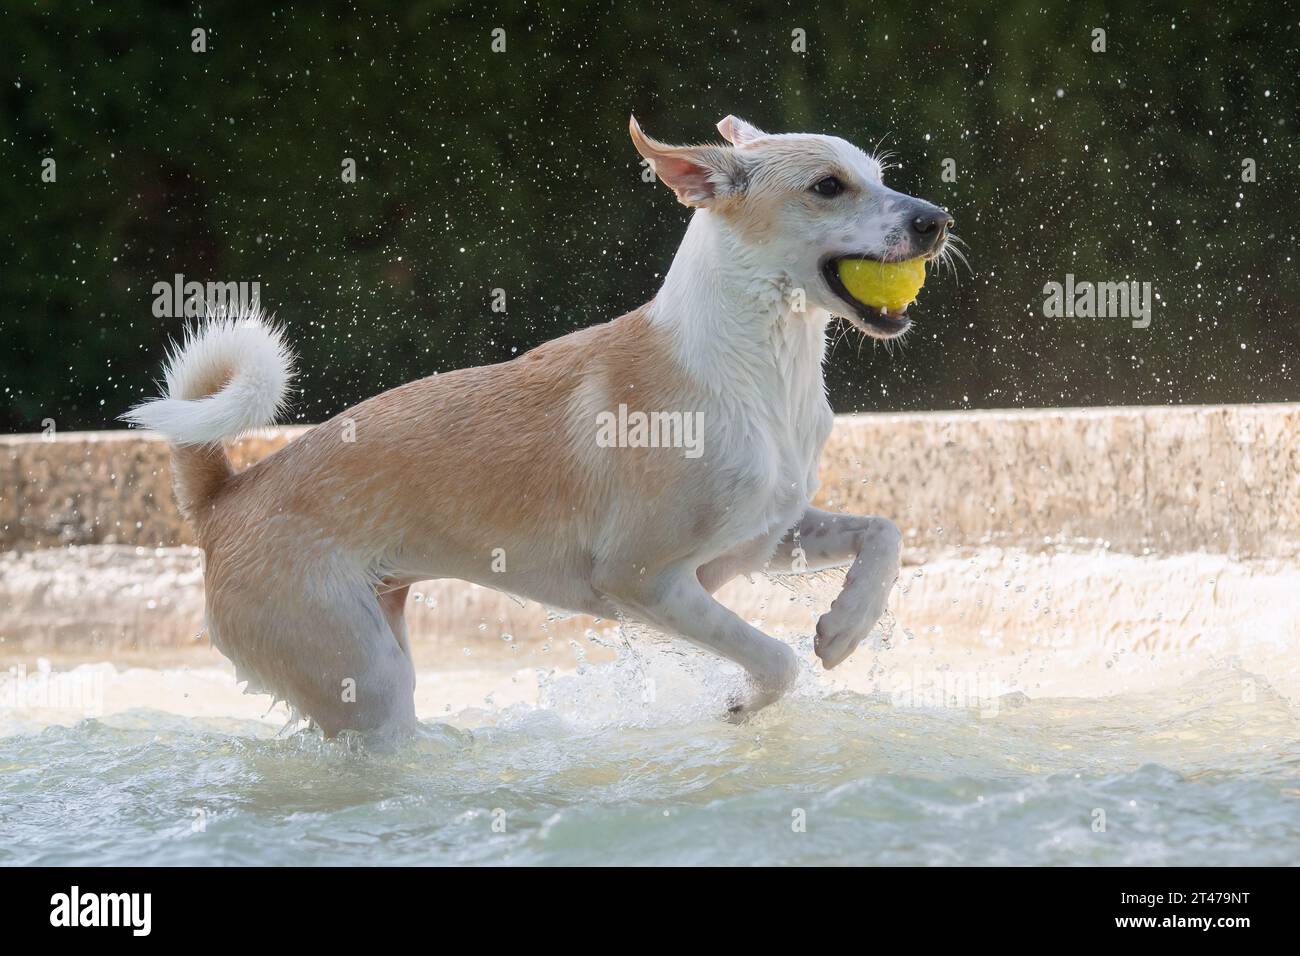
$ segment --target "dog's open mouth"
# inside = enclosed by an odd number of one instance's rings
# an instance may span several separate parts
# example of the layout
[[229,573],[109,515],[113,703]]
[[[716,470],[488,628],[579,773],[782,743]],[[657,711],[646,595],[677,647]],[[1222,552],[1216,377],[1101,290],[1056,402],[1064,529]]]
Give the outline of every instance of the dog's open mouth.
[[877,339],[890,339],[902,334],[911,326],[911,319],[906,316],[907,305],[892,307],[857,298],[849,291],[841,277],[840,263],[857,261],[881,263],[876,257],[864,255],[829,256],[822,264],[822,273],[830,288],[848,307],[842,314],[858,329]]

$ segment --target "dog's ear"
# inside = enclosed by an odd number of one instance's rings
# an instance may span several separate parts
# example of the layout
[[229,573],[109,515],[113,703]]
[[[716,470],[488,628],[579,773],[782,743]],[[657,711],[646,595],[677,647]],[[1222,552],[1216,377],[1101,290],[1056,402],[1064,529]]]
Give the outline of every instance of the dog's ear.
[[767,136],[764,132],[744,120],[733,115],[729,115],[717,123],[718,131],[726,141],[736,147],[741,147],[747,145],[760,138]]
[[708,207],[743,192],[745,183],[744,169],[731,148],[717,145],[685,146],[671,146],[657,141],[643,133],[633,115],[629,124],[630,135],[637,150],[649,163],[657,178],[673,189],[679,201],[692,207]]

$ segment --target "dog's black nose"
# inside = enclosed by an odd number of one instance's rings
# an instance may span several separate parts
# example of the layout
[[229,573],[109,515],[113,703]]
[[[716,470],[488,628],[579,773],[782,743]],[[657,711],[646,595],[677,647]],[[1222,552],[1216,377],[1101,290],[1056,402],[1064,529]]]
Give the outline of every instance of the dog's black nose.
[[947,210],[926,204],[924,208],[916,211],[908,223],[909,229],[915,240],[931,248],[937,245],[955,222]]

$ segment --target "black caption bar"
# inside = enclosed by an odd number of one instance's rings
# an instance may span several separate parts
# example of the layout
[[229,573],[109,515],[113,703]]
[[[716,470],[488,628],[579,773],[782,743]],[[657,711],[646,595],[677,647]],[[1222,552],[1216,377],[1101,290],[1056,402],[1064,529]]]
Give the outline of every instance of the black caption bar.
[[351,868],[347,869],[45,869],[0,871],[0,905],[7,938],[78,936],[78,941],[147,945],[148,940],[193,941],[198,930],[207,943],[338,943],[386,938],[394,931],[430,933],[492,927],[493,939],[514,927],[534,940],[544,926],[559,932],[634,925],[697,924],[704,918],[732,943],[755,932],[754,913],[815,916],[818,922],[869,921],[862,931],[904,933],[928,943],[972,941],[1016,930],[1053,931],[1065,940],[1120,938],[1185,940],[1192,936],[1224,942],[1267,940],[1294,928],[1289,906],[1295,874],[1287,870],[1133,869],[1091,870],[964,869],[960,870],[625,870],[617,873]]

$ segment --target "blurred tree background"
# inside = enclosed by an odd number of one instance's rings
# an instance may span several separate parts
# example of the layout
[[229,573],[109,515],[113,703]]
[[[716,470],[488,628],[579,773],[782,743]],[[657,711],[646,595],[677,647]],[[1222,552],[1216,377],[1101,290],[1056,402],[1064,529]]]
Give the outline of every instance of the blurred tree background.
[[[6,3],[3,34],[0,326],[0,424],[11,430],[111,427],[117,414],[153,388],[165,346],[184,320],[154,317],[152,285],[181,273],[190,281],[260,281],[262,302],[284,320],[303,362],[292,416],[317,422],[375,391],[436,371],[508,358],[556,335],[621,314],[653,296],[689,217],[663,186],[645,183],[625,126],[632,111],[652,135],[671,141],[713,140],[716,120],[733,112],[768,130],[829,132],[897,154],[887,182],[952,209],[973,270],[933,276],[913,312],[919,325],[902,349],[840,341],[827,370],[837,411],[1296,400],[1300,302],[1296,265],[1300,17],[1276,2],[1154,5],[1046,0],[940,7],[915,2],[745,5],[721,0],[538,3],[356,2],[309,10],[230,3]],[[1159,298],[1147,330],[1121,319],[1043,318],[1043,285],[1069,273],[1081,279],[1151,281]],[[507,290],[507,312],[491,311],[491,289]],[[193,29],[207,30],[207,52],[191,51]],[[342,161],[356,159],[357,182],[342,182]],[[1242,182],[1243,159],[1256,161],[1257,182]],[[57,161],[57,181],[41,181],[45,158]],[[491,51],[495,27],[505,29],[506,52]],[[1106,52],[1092,51],[1095,28],[1106,30]],[[942,178],[944,159],[955,161],[956,182]],[[795,30],[806,31],[806,52],[794,51]]]

